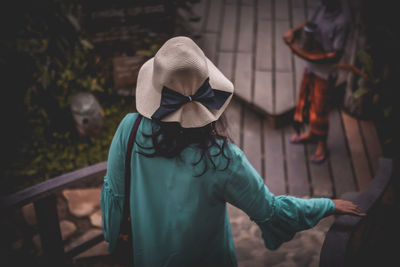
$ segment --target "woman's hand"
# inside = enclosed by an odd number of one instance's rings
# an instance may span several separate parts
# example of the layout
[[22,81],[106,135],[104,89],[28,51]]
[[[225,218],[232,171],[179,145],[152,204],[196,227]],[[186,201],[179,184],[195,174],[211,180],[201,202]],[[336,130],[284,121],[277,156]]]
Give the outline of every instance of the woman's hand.
[[290,30],[284,34],[283,39],[285,43],[289,45],[293,42],[294,38],[294,34],[293,30]]
[[366,216],[366,214],[361,211],[360,207],[355,204],[352,202],[344,200],[338,199],[334,199],[333,201],[336,207],[335,214],[349,214],[359,216]]

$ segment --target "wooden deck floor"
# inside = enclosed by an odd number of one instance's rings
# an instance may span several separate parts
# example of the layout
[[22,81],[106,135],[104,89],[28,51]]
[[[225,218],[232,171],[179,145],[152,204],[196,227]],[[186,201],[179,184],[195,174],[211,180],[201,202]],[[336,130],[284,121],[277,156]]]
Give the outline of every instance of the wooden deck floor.
[[260,112],[271,115],[281,115],[294,107],[303,68],[303,61],[293,57],[288,48],[282,43],[282,36],[291,26],[296,25],[304,21],[310,9],[314,6],[316,1],[290,0],[275,1],[271,0],[255,1],[215,0],[211,1],[203,0],[195,8],[196,13],[203,15],[204,21],[196,24],[197,29],[202,28],[203,36],[201,43],[211,61],[217,62],[220,68],[236,85],[236,94],[243,101],[250,104]]
[[314,144],[294,145],[289,143],[289,137],[294,131],[290,125],[282,125],[277,128],[272,125],[269,115],[281,115],[294,108],[304,64],[303,61],[293,55],[284,44],[281,37],[289,28],[305,20],[308,13],[316,4],[317,0],[201,0],[194,8],[195,12],[203,17],[200,21],[191,25],[202,33],[202,38],[198,42],[208,56],[235,85],[235,96],[226,113],[231,137],[244,151],[250,161],[261,175],[272,192],[277,195],[286,194],[298,196],[337,197],[346,192],[363,190],[372,178],[382,152],[374,124],[369,121],[359,121],[341,111],[338,107],[332,111],[330,117],[330,129],[328,142],[330,151],[330,158],[321,165],[311,165],[309,159],[316,148]]

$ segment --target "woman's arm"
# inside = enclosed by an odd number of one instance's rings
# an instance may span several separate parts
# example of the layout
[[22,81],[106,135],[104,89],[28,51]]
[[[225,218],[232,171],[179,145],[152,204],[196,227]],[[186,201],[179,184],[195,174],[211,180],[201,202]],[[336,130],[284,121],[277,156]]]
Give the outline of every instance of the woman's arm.
[[350,202],[342,200],[332,200],[328,198],[318,198],[304,199],[291,196],[274,196],[265,185],[263,180],[242,153],[242,155],[233,158],[231,162],[232,166],[230,177],[226,180],[223,191],[224,200],[241,209],[248,214],[251,219],[257,223],[261,230],[266,247],[270,249],[277,249],[283,242],[291,240],[295,233],[302,230],[308,229],[316,225],[322,218],[335,213],[342,213],[358,215],[363,215],[357,206]]
[[341,55],[341,51],[323,52],[312,51],[312,52],[304,50],[300,48],[298,42],[294,42],[290,44],[289,43],[289,47],[292,51],[294,53],[298,56],[308,61],[314,62],[317,63],[333,63],[337,62]]
[[295,27],[291,29],[287,32],[285,34],[283,37],[284,42],[287,44],[292,51],[294,53],[305,60],[317,63],[327,63],[330,61],[335,61],[340,56],[338,52],[337,51],[333,52],[323,53],[325,52],[311,52],[301,49],[298,42],[295,42],[296,38],[295,39],[296,34],[303,29],[307,22],[306,21]]
[[369,76],[364,72],[360,69],[353,65],[349,64],[336,64],[336,67],[339,69],[347,71],[351,71],[351,72],[355,73],[360,76],[364,79],[367,80],[369,80]]
[[[292,51],[294,53],[305,60],[316,63],[337,63],[342,55],[343,54],[344,46],[346,38],[348,31],[348,27],[347,23],[343,23],[343,25],[338,25],[335,29],[334,34],[334,38],[332,42],[333,51],[329,52],[308,51],[304,50],[299,46],[299,42],[295,42],[295,39],[293,38],[294,34],[292,34],[292,39],[290,33],[285,34],[284,39],[285,42],[289,47]],[[304,26],[305,24],[298,25],[300,26],[302,25]]]
[[102,224],[104,236],[106,241],[109,242],[109,251],[113,251],[115,247],[121,223],[123,212],[125,181],[125,161],[127,145],[130,131],[137,116],[137,114],[128,114],[121,122],[114,136],[110,146],[107,164],[107,172],[105,176],[101,194],[100,205],[102,213]]
[[284,34],[283,39],[285,43],[289,45],[290,44],[295,40],[295,37],[298,32],[303,29],[307,22],[306,21],[291,29],[289,29],[289,31]]

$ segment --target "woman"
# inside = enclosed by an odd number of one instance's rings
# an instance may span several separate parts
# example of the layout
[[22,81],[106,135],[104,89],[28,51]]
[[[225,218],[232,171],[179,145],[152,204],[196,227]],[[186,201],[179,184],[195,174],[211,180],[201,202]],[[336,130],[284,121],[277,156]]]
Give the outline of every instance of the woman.
[[[327,142],[329,127],[329,114],[332,97],[332,91],[335,85],[337,74],[336,64],[340,59],[343,53],[348,26],[348,20],[339,0],[322,0],[320,5],[314,11],[308,22],[289,30],[284,36],[284,41],[296,55],[307,61],[301,84],[299,95],[294,116],[294,120],[297,126],[305,123],[309,123],[309,129],[306,133],[292,135],[290,142],[296,144],[310,142],[315,140],[318,144],[315,152],[311,158],[311,162],[315,164],[320,164],[324,162],[328,156],[328,151]],[[306,36],[312,34],[312,39],[316,41],[311,43],[315,45],[303,47],[299,46],[294,37],[302,30]]]
[[312,227],[323,217],[336,213],[362,214],[358,207],[350,202],[325,198],[313,199],[301,199],[289,196],[274,196],[264,184],[263,180],[239,148],[219,133],[216,123],[232,97],[233,85],[205,56],[203,52],[190,38],[176,37],[167,41],[154,56],[141,67],[138,77],[136,96],[136,106],[139,113],[128,114],[121,123],[116,132],[110,148],[107,171],[101,197],[101,204],[105,239],[110,243],[110,251],[114,250],[121,220],[124,197],[124,163],[129,134],[137,117],[142,116],[131,161],[131,188],[130,203],[131,225],[133,233],[134,266],[237,266],[235,250],[226,207],[226,201],[246,212],[259,226],[267,248],[276,249],[282,242],[290,240],[296,232]]

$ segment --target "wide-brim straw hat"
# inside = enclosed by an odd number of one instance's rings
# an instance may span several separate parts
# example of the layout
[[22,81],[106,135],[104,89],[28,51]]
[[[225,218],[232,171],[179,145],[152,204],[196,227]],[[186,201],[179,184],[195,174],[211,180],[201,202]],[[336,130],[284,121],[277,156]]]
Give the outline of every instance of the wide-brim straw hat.
[[145,62],[139,71],[136,89],[136,108],[139,113],[145,117],[151,119],[153,114],[160,108],[163,87],[167,87],[172,90],[187,97],[194,95],[204,82],[209,78],[209,83],[213,89],[216,89],[230,94],[223,105],[218,109],[209,108],[197,101],[190,101],[181,106],[178,110],[174,111],[161,119],[162,122],[178,122],[184,128],[202,127],[218,119],[227,107],[232,97],[234,86],[211,61],[207,58],[202,50],[198,47],[194,41],[187,37],[180,36],[169,39],[158,51],[154,57]]

